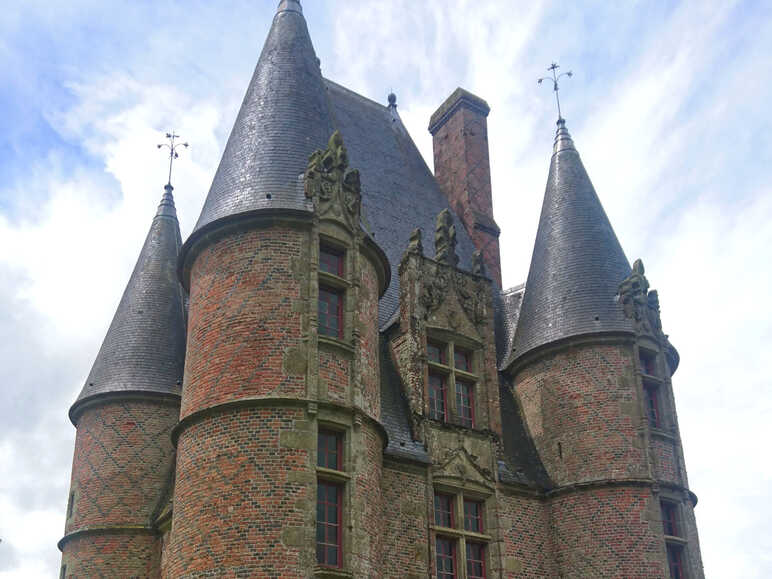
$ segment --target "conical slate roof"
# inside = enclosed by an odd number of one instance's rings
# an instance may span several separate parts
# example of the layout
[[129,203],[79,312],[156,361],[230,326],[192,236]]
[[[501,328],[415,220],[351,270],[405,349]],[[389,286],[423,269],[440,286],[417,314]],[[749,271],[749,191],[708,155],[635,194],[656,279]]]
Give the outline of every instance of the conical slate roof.
[[223,218],[256,210],[277,208],[306,210],[310,208],[298,183],[298,176],[305,171],[310,153],[325,147],[334,129],[319,64],[307,28],[300,4],[297,0],[281,0],[274,20],[192,237],[208,225]]
[[615,299],[620,282],[630,274],[631,269],[566,128],[564,119],[560,119],[530,268],[515,336],[511,361],[545,344],[577,335],[633,330]]
[[70,410],[70,416],[74,423],[81,403],[96,396],[112,393],[139,392],[180,395],[185,353],[186,328],[183,291],[176,274],[176,264],[181,244],[180,232],[173,198],[171,185],[167,185],[156,215],[153,220],[135,267],[90,373],[78,398]]

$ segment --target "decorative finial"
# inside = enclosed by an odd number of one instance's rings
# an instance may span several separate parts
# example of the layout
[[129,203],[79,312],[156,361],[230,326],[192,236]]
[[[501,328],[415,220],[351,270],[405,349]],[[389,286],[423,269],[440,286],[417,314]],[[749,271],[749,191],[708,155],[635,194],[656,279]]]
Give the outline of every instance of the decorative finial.
[[542,77],[537,80],[537,84],[541,84],[545,80],[553,80],[553,90],[555,94],[558,112],[558,125],[563,120],[561,112],[559,98],[559,87],[558,80],[563,76],[572,77],[572,71],[568,71],[563,73],[558,74],[557,70],[561,67],[553,61],[548,69],[552,74],[552,78],[548,77]]
[[457,243],[455,227],[453,223],[453,219],[448,209],[445,209],[438,214],[436,223],[435,238],[435,260],[455,267],[458,265],[459,258],[456,252],[456,247]]
[[397,98],[396,94],[392,91],[388,96],[389,109],[390,108],[396,108],[397,106]]
[[301,4],[299,0],[280,0],[277,10],[277,13],[284,11],[293,11],[298,12],[302,14],[302,8]]
[[173,163],[174,159],[179,158],[178,149],[181,145],[186,148],[190,146],[188,142],[180,143],[176,143],[175,140],[180,137],[172,131],[165,134],[166,139],[170,142],[156,145],[158,149],[165,147],[169,149],[169,154],[170,160],[168,180],[167,184],[164,188],[171,188],[171,179]]

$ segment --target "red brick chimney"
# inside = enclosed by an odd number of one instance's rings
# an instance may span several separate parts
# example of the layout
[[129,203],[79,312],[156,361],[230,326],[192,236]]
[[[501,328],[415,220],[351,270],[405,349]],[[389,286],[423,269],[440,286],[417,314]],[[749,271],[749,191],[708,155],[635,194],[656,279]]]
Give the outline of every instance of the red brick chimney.
[[501,287],[501,271],[499,241],[500,230],[493,218],[487,127],[487,118],[490,108],[484,100],[459,87],[450,96],[431,117],[429,128],[433,138],[435,176],[441,188],[448,198],[451,206],[463,223],[478,250],[482,253],[489,276]]

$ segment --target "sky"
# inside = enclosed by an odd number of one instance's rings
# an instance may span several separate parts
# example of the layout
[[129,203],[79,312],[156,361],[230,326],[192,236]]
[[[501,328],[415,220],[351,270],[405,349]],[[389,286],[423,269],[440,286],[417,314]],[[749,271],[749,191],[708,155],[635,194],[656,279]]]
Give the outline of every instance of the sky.
[[[754,579],[772,577],[772,463],[768,447],[772,432],[770,289],[772,285],[772,185],[766,175],[772,163],[768,102],[772,102],[772,5],[763,1],[626,2],[545,2],[504,0],[304,0],[304,12],[325,76],[385,105],[388,91],[396,92],[400,114],[431,168],[431,138],[426,128],[432,111],[459,85],[486,99],[492,108],[488,119],[495,216],[500,227],[504,286],[517,285],[526,279],[549,163],[557,113],[550,87],[535,83],[553,60],[575,74],[561,83],[562,114],[629,260],[642,257],[651,286],[659,291],[664,329],[682,356],[673,382],[691,489],[700,497],[696,512],[706,577]],[[63,533],[75,431],[66,415],[88,373],[132,269],[161,196],[169,160],[155,147],[172,128],[192,145],[180,155],[173,179],[183,238],[195,223],[276,9],[276,0],[206,1],[5,0],[0,25],[0,383],[0,579],[55,577],[60,563],[56,543]]]

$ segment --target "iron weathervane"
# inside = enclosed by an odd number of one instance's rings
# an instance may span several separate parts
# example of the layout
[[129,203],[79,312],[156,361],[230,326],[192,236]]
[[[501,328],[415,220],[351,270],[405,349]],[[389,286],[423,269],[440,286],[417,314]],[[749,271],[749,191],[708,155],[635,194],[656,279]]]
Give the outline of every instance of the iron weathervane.
[[559,86],[558,81],[562,76],[572,77],[572,71],[569,71],[558,74],[557,70],[561,67],[553,61],[548,69],[552,74],[552,78],[548,77],[542,77],[537,80],[537,84],[541,84],[545,80],[551,80],[553,83],[553,88],[556,100],[558,112],[558,121],[562,120],[559,98]]
[[159,149],[165,146],[169,151],[170,162],[169,167],[168,185],[171,186],[171,178],[173,161],[180,156],[177,151],[180,146],[189,147],[189,142],[180,143],[176,143],[175,140],[180,137],[172,131],[171,134],[167,132],[165,136],[169,142],[167,143],[158,144],[157,147]]

